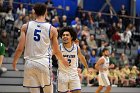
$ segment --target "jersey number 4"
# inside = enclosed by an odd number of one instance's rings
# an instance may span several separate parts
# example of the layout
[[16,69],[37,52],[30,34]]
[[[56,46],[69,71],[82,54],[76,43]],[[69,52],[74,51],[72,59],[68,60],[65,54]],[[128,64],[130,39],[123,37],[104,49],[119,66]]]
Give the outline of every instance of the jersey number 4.
[[34,40],[36,41],[40,41],[40,36],[41,30],[39,30],[35,29],[34,34]]

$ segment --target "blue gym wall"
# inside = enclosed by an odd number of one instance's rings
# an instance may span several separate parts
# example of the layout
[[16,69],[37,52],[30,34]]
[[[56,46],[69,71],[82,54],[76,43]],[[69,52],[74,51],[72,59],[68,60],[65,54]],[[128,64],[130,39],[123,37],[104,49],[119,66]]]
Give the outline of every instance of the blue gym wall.
[[[102,7],[104,4],[106,0],[84,0],[84,9],[86,10],[98,12]],[[120,10],[121,5],[124,4],[125,5],[127,10],[128,10],[129,13],[130,11],[129,12],[130,8],[130,0],[111,0],[111,3],[113,7],[116,11],[116,12]],[[108,7],[108,5],[107,5],[104,11],[107,11]],[[140,0],[139,0],[139,1],[140,1]]]
[[[67,17],[71,17],[74,18],[76,9],[77,7],[78,0],[51,0],[54,2],[54,6],[57,7],[59,6],[57,5],[61,5],[64,9],[62,12],[62,10],[58,10],[58,11],[60,15],[65,14],[69,16]],[[97,12],[101,9],[105,2],[105,0],[83,0],[84,4],[83,2],[84,6],[83,4],[85,10],[93,11]],[[130,14],[130,4],[131,6],[130,1],[132,0],[111,0],[111,3],[113,7],[116,11],[117,12],[119,11],[122,4],[123,4],[127,7],[126,8]],[[29,3],[33,4],[31,3],[42,2],[42,3],[48,0],[14,0],[17,1],[25,3]],[[136,0],[136,13],[140,15],[140,0]],[[66,6],[70,6],[70,10],[69,12],[65,10],[66,8]],[[107,6],[104,11],[107,11],[108,9],[108,4]]]
[[136,12],[140,17],[140,0],[136,0]]

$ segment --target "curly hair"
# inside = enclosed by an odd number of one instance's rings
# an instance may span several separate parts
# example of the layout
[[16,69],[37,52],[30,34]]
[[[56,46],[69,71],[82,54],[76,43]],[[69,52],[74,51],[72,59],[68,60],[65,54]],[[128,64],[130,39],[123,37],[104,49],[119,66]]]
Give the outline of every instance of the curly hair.
[[64,32],[69,32],[72,38],[72,41],[75,41],[77,38],[77,34],[75,30],[71,27],[62,27],[64,28],[60,29],[59,34],[59,36],[61,39]]

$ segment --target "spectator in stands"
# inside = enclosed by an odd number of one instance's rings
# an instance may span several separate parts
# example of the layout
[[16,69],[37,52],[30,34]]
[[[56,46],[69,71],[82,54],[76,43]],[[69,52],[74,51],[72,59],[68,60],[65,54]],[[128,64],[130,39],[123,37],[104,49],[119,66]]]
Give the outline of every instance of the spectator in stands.
[[5,52],[5,48],[4,44],[0,42],[0,77],[1,75],[1,74],[7,71],[7,68],[1,66],[3,61]]
[[94,26],[95,22],[94,24],[94,18],[91,12],[89,12],[87,13],[87,17],[88,25],[87,25],[92,31],[94,29],[95,31]]
[[123,5],[122,3],[121,8],[118,13],[119,15],[123,16],[124,15],[128,15],[128,11],[126,9],[124,3]]
[[82,36],[85,35],[87,39],[89,36],[90,38],[90,30],[87,26],[83,26],[83,29],[81,34]]
[[101,12],[99,12],[95,18],[95,23],[97,28],[99,28],[99,25],[103,20]]
[[84,12],[83,12],[80,19],[81,19],[81,24],[87,26],[88,22],[87,18],[87,14]]
[[120,15],[122,17],[119,18],[122,18],[122,23],[123,23],[125,27],[129,24],[129,20],[127,18],[123,17],[124,16],[128,16],[128,11],[126,9],[124,3],[123,5],[122,3],[121,8],[118,13],[118,15]]
[[20,3],[18,8],[17,9],[16,14],[17,12],[17,17],[15,18],[17,18],[21,15],[24,17],[26,14],[26,10],[23,5],[24,4]]
[[125,67],[125,65],[129,64],[128,57],[123,53],[121,53],[119,61],[119,67]]
[[79,77],[80,79],[81,85],[82,83],[83,78],[82,69],[81,68],[77,68]]
[[2,42],[4,44],[5,48],[6,54],[8,54],[8,57],[11,57],[13,53],[13,50],[10,46],[10,38],[6,31],[2,31],[2,33],[0,37],[0,42]]
[[81,5],[77,5],[79,6],[77,7],[75,16],[80,18],[81,19],[83,14],[82,10],[83,12],[83,7],[82,9]]
[[75,19],[71,21],[71,26],[74,28],[78,25],[76,24],[81,25],[81,22],[79,18],[77,17],[75,17]]
[[23,24],[24,24],[30,21],[29,15],[26,15],[23,20]]
[[135,86],[136,84],[136,80],[137,76],[139,73],[139,71],[138,71],[136,66],[133,66],[130,72],[129,78],[130,86]]
[[18,17],[19,18],[15,20],[14,25],[14,39],[17,39],[19,37],[20,33],[20,31],[19,31],[21,27],[23,24],[23,15],[21,15]]
[[7,7],[5,19],[5,28],[8,33],[11,33],[11,30],[13,30],[14,21],[15,21],[13,13],[15,13],[13,11],[13,7],[9,5]]
[[132,66],[132,68],[130,72],[132,73],[136,80],[137,75],[140,73],[136,66]]
[[81,40],[81,37],[82,29],[81,25],[78,24],[75,29],[75,30],[77,33],[77,38]]
[[110,25],[106,32],[107,36],[109,40],[109,43],[111,43],[112,36],[116,31],[117,27],[116,29],[116,23],[115,22],[111,25]]
[[60,22],[60,26],[63,27],[64,27],[68,26],[67,17],[68,16],[64,15],[62,17],[62,21]]
[[123,71],[125,75],[125,79],[129,79],[130,69],[128,64],[127,63],[123,69]]
[[118,31],[117,31],[113,34],[112,38],[114,47],[112,48],[114,48],[113,51],[114,49],[117,53],[117,49],[120,44],[121,46],[121,37]]
[[130,29],[132,29],[128,26],[124,32],[123,34],[124,38],[123,43],[124,41],[124,53],[126,53],[126,49],[129,48],[130,52],[129,54],[131,55],[131,42],[130,42],[132,34]]
[[120,84],[121,88],[123,86],[128,86],[129,84],[129,78],[126,78],[126,74],[124,73],[123,68],[120,67],[119,72],[120,70],[119,75]]
[[140,73],[139,73],[136,79],[136,86],[139,87],[140,87]]
[[84,56],[87,62],[89,61],[89,53],[88,46],[84,44],[83,46],[82,44],[81,52]]
[[50,11],[51,9],[52,11],[51,7],[53,7],[53,2],[50,0],[48,0],[44,3],[47,5],[49,13]]
[[0,3],[0,12],[5,12],[5,10],[3,6],[3,1],[1,0]]
[[109,70],[109,78],[111,85],[117,85],[118,83],[118,77],[115,72],[115,68],[113,68]]
[[90,67],[87,72],[87,69],[84,69],[82,73],[83,75],[83,79],[85,79],[87,84],[87,86],[93,86],[94,84],[97,80],[97,74],[95,70],[94,71],[93,67]]
[[123,22],[122,24],[122,19],[120,18],[119,17],[118,22],[116,28],[118,29],[116,30],[120,32],[118,33],[123,33],[125,29]]
[[97,50],[97,46],[94,34],[90,34],[90,37],[87,37],[87,43],[89,47],[90,50],[94,49]]
[[114,64],[115,68],[116,67],[118,66],[118,62],[116,58],[115,52],[112,52],[109,58],[110,62],[110,64]]
[[96,63],[96,52],[93,48],[90,52],[89,57],[88,65],[89,67],[93,67],[93,69]]

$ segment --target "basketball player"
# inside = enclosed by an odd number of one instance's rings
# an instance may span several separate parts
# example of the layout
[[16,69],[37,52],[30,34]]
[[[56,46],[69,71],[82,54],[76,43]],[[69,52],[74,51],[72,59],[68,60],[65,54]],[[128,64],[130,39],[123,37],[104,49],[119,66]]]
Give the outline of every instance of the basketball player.
[[25,63],[24,75],[23,86],[28,87],[30,91],[30,93],[40,93],[40,91],[43,91],[45,93],[53,93],[53,87],[51,79],[51,66],[52,48],[54,51],[54,53],[60,61],[61,62],[67,67],[69,65],[65,58],[63,57],[61,52],[59,48],[58,41],[57,39],[58,35],[56,28],[55,28],[48,23],[45,22],[46,5],[44,4],[35,4],[34,9],[36,17],[36,19],[35,21],[31,21],[26,24],[23,25],[21,29],[21,33],[19,43],[16,50],[14,57],[13,63],[13,67],[16,71],[16,65],[20,56],[21,56],[23,50],[25,45],[24,57],[26,62]]
[[84,56],[82,54],[80,48],[75,42],[77,35],[73,28],[69,27],[65,27],[60,30],[60,36],[62,39],[62,43],[60,45],[60,49],[63,55],[63,57],[66,57],[69,63],[69,67],[67,67],[67,68],[63,66],[61,62],[59,62],[58,67],[58,92],[61,93],[68,93],[66,92],[75,93],[81,93],[81,86],[80,79],[78,75],[78,68],[77,70],[78,64],[78,58],[79,58],[83,65],[88,69],[88,66]]
[[106,48],[105,47],[102,51],[102,55],[104,55],[100,58],[99,59],[95,65],[95,67],[98,71],[99,70],[98,80],[99,84],[99,86],[95,93],[100,93],[100,91],[104,88],[102,87],[106,86],[106,89],[104,93],[109,93],[111,90],[110,82],[108,77],[109,71],[108,70],[109,68],[113,68],[115,66],[113,64],[109,65],[109,54],[110,54],[108,49]]

